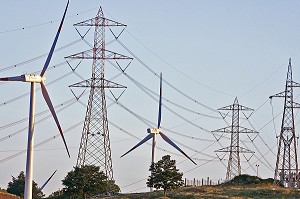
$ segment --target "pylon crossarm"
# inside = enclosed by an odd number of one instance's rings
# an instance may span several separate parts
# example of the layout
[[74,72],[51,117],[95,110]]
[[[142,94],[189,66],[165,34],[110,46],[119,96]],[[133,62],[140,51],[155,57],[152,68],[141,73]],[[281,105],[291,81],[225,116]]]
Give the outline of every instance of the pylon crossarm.
[[300,108],[300,104],[295,102],[293,102],[293,107],[291,108]]
[[117,53],[107,50],[103,50],[106,52],[104,56],[101,54],[99,54],[99,56],[94,57],[94,49],[91,49],[78,53],[65,57],[65,59],[95,59],[99,60],[104,59],[111,59],[115,60],[120,59],[128,59],[132,60],[133,58]]
[[248,107],[237,104],[232,105],[226,106],[218,109],[216,109],[220,111],[221,110],[234,110],[249,111],[254,111],[254,109],[248,108]]
[[239,129],[239,133],[260,133],[254,130],[243,127],[240,126]]
[[230,106],[226,106],[221,108],[216,109],[220,111],[221,110],[232,110],[234,106],[232,105],[228,105]]
[[71,85],[69,85],[69,88],[74,87],[91,87],[89,86],[91,83],[90,84],[91,80],[92,79],[87,79],[89,80],[85,80]]
[[103,79],[104,81],[104,88],[122,88],[126,89],[127,87],[117,83],[107,80]]
[[[126,27],[127,25],[111,20],[103,17],[96,17],[91,19],[89,19],[75,24],[72,26],[124,26]],[[103,22],[104,20],[104,24]]]
[[231,146],[233,147],[229,146],[227,147],[222,148],[214,151],[217,152],[236,152],[239,150],[235,150],[233,149],[237,147]]
[[122,26],[127,27],[127,25],[114,21],[103,17],[100,19],[105,21],[105,26]]
[[120,59],[128,59],[133,60],[133,58],[127,56],[117,53],[107,50],[104,51],[110,54],[107,54],[105,58],[103,59],[115,59],[113,60]]
[[95,18],[91,18],[93,19],[89,19],[75,24],[72,25],[74,26],[94,26],[95,24]]
[[226,147],[213,151],[216,152],[228,152],[232,151],[230,147]]
[[291,84],[292,87],[300,87],[300,84],[296,82],[292,81]]
[[[85,80],[71,85],[68,87],[84,87],[101,88],[127,88],[127,87],[113,82],[111,81],[100,78],[90,78],[92,79]],[[103,82],[105,83],[102,83]]]
[[[213,133],[217,132],[222,133],[232,133],[232,126],[229,126],[222,128],[212,131]],[[244,127],[238,126],[239,130],[239,133],[258,133],[258,132]]]
[[68,56],[65,57],[65,59],[93,59],[93,55],[92,52],[93,54],[93,49],[89,49],[91,50],[88,50],[78,53]]
[[237,146],[227,146],[229,147],[225,147],[217,150],[214,152],[232,152],[247,153],[255,153],[255,152],[245,148]]
[[255,153],[255,152],[245,148],[241,147],[239,147],[239,152],[242,153]]
[[285,97],[286,93],[285,91],[278,93],[269,97],[271,99],[274,97]]
[[214,133],[216,132],[221,133],[231,133],[232,131],[232,127],[230,126],[222,128],[216,130],[210,131]]

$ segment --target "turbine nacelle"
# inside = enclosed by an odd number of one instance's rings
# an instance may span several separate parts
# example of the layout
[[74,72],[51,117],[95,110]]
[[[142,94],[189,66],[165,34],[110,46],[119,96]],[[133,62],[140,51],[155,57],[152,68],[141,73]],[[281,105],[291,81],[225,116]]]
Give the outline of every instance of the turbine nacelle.
[[33,74],[26,74],[21,76],[25,77],[24,78],[26,83],[27,82],[31,82],[40,83],[45,81],[47,79],[44,77],[39,75]]
[[148,128],[147,131],[149,134],[158,134],[162,132],[159,128]]
[[28,82],[41,83],[45,81],[47,79],[43,76],[34,74],[23,74],[25,75],[10,77],[0,78],[0,81],[15,81]]

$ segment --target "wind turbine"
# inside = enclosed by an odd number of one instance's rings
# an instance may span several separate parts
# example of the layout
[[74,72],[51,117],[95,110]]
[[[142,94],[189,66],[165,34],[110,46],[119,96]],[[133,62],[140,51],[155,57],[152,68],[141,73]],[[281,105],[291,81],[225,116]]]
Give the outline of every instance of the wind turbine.
[[14,81],[29,82],[31,83],[30,98],[29,120],[28,137],[26,168],[25,186],[24,195],[24,199],[32,199],[32,184],[33,162],[33,154],[34,134],[34,130],[35,98],[35,84],[40,83],[43,96],[52,114],[64,143],[66,149],[69,157],[70,155],[65,139],[63,135],[62,130],[55,112],[54,108],[47,91],[44,83],[45,79],[45,73],[49,65],[51,59],[58,39],[65,17],[69,3],[68,0],[62,19],[51,48],[40,75],[34,74],[26,74],[19,76],[0,78],[0,81]]
[[[171,145],[189,159],[196,165],[198,165],[184,152],[170,139],[164,134],[162,132],[160,129],[161,120],[161,116],[162,98],[162,72],[160,75],[160,89],[159,104],[158,119],[158,123],[157,128],[148,128],[147,131],[149,133],[146,137],[124,154],[121,157],[125,156],[127,154],[135,149],[147,141],[152,138],[152,159],[151,163],[153,163],[155,162],[156,150],[156,135],[159,134],[165,141]],[[150,191],[152,191],[152,187],[150,187]]]

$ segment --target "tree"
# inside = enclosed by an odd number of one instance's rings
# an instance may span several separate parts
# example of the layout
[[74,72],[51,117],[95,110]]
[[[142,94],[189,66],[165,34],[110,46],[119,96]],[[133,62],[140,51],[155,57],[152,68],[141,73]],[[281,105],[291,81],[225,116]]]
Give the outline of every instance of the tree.
[[[8,183],[8,185],[7,192],[13,194],[14,194],[23,198],[24,194],[25,184],[25,175],[23,171],[21,171],[17,178],[16,178],[12,176],[12,181]],[[42,198],[44,196],[43,192],[39,189],[38,184],[33,181],[32,195],[34,199]]]
[[108,181],[107,176],[101,171],[99,166],[89,165],[83,165],[85,166],[78,167],[74,167],[74,170],[68,172],[67,176],[62,180],[62,184],[65,186],[64,191],[67,195],[82,198],[86,198],[95,195],[106,193],[108,189],[108,186],[113,187],[111,188],[116,189],[115,192],[119,192],[120,190],[118,186],[119,185],[116,185],[114,181]]
[[151,171],[151,175],[149,177],[147,181],[147,186],[149,187],[153,187],[157,189],[161,189],[161,187],[164,191],[164,198],[166,195],[166,191],[171,189],[175,189],[183,185],[183,181],[182,178],[183,174],[179,172],[179,171],[176,167],[176,161],[170,159],[170,155],[162,156],[162,160],[160,160],[156,163],[152,163],[150,167],[149,171]]

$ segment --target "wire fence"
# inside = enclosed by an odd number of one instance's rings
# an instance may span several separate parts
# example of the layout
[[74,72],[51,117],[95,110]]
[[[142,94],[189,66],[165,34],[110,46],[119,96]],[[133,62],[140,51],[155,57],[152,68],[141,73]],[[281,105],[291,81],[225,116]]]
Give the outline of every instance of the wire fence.
[[190,179],[185,178],[184,181],[184,186],[188,187],[189,186],[199,186],[214,185],[218,185],[222,183],[223,183],[224,180],[220,179],[210,179],[208,176],[207,178],[197,179],[196,178]]

